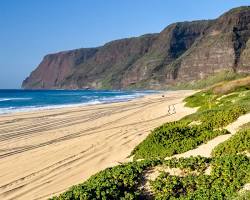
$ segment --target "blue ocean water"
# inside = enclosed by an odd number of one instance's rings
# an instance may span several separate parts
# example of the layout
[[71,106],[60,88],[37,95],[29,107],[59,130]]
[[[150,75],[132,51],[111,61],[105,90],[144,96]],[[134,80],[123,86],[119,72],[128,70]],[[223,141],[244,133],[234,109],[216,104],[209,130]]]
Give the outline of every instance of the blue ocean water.
[[0,90],[0,114],[15,112],[34,110],[45,109],[50,109],[54,108],[67,107],[81,105],[85,105],[105,103],[115,102],[126,101],[149,94],[155,93],[158,91],[121,91],[99,90]]

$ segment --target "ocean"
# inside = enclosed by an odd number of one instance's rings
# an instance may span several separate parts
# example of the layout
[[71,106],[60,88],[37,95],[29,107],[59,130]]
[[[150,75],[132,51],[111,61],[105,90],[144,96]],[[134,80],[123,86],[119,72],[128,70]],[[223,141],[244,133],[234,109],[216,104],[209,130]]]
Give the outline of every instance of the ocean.
[[18,90],[15,89],[11,90],[0,90],[0,114],[27,111],[46,109],[60,108],[65,107],[71,107],[81,105],[89,105],[106,103],[127,101],[150,94],[157,93],[157,91],[131,91],[97,90]]

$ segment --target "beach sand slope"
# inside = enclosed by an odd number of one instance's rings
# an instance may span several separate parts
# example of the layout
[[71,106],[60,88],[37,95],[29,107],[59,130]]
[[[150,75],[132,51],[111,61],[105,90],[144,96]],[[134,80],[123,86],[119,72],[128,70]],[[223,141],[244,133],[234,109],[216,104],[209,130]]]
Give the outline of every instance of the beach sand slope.
[[[161,94],[152,95],[126,102],[68,108],[2,115],[0,117],[0,199],[6,200],[11,199],[19,200],[20,199],[46,199],[56,194],[63,192],[71,186],[82,182],[97,172],[125,161],[135,146],[145,139],[152,129],[166,122],[171,121],[178,120],[188,114],[195,112],[196,109],[186,108],[182,102],[183,98],[192,94],[192,91],[167,92],[163,98]],[[168,115],[168,106],[175,103],[176,113],[172,115]]]

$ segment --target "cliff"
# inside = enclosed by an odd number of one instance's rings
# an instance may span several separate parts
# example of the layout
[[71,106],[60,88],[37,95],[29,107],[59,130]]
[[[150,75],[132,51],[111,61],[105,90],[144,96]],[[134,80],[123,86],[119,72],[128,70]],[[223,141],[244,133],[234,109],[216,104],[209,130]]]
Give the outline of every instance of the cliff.
[[224,70],[239,72],[250,72],[250,7],[241,7],[230,10],[215,20],[204,20],[189,22],[182,22],[171,24],[158,34],[149,34],[138,37],[123,39],[110,42],[101,47],[93,48],[85,48],[61,52],[45,56],[39,65],[22,84],[22,88],[63,88],[67,89],[88,88],[111,88],[115,89],[126,88],[145,88],[154,89],[165,88],[171,85],[199,80]]

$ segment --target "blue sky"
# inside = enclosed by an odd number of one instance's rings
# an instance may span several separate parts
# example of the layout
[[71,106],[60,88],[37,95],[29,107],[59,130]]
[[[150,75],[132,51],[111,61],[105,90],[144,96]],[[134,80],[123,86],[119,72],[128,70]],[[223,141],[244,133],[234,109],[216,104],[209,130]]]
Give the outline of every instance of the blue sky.
[[147,33],[159,32],[165,27],[171,23],[179,21],[187,21],[201,19],[209,19],[216,18],[224,12],[234,7],[245,5],[250,5],[250,0],[0,0],[0,88],[19,88],[23,79],[35,68],[46,54],[75,48],[100,46],[107,42],[112,40],[126,37],[137,36]]

